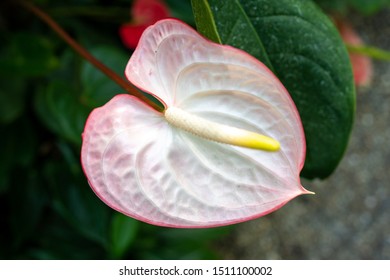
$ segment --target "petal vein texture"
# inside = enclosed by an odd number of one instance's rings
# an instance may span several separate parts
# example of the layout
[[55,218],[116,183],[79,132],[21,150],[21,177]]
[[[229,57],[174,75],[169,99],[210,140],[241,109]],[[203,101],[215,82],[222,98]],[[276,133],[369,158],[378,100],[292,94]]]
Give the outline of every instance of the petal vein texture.
[[296,196],[309,192],[301,186],[299,175],[305,160],[305,140],[301,120],[294,104],[285,88],[268,68],[251,56],[240,50],[210,42],[184,23],[173,19],[167,19],[158,22],[145,31],[125,70],[126,75],[131,83],[162,101],[167,108],[174,107],[212,122],[265,135],[279,141],[280,149],[276,153],[219,143],[202,138],[173,126],[168,123],[163,113],[157,112],[135,98],[125,94],[116,96],[104,106],[94,110],[88,118],[83,134],[82,161],[84,171],[94,192],[110,207],[129,216],[151,224],[172,227],[212,227],[232,224],[260,217],[281,207]]

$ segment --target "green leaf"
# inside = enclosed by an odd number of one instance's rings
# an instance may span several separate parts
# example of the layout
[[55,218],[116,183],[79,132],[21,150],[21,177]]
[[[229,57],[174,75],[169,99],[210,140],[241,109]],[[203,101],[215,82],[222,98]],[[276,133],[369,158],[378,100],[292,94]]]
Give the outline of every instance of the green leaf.
[[14,33],[9,40],[10,42],[5,47],[0,49],[0,74],[9,77],[11,77],[15,75],[19,77],[41,76],[46,74],[55,69],[59,65],[59,61],[54,55],[50,42],[43,37],[30,33]]
[[314,0],[319,6],[327,12],[331,13],[344,14],[347,12],[348,8],[348,2],[352,0]]
[[23,259],[52,259],[56,260],[61,259],[69,260],[86,259],[105,259],[105,250],[95,242],[81,235],[63,219],[60,216],[51,214],[46,217],[45,221],[33,236],[34,244],[28,248],[20,258]]
[[0,124],[9,123],[13,121],[17,118],[22,114],[26,104],[25,99],[25,83],[19,79],[14,77],[10,77],[6,78],[2,77],[0,79]]
[[307,154],[302,176],[309,178],[324,178],[331,174],[341,159],[347,146],[354,118],[355,104],[355,92],[351,67],[347,51],[336,29],[332,23],[311,1],[295,0],[234,0],[230,1],[214,0],[201,0],[210,6],[210,10],[206,9],[196,1],[192,1],[196,21],[199,26],[199,31],[208,37],[215,38],[215,34],[209,34],[209,30],[201,27],[213,23],[223,44],[229,44],[235,47],[245,50],[268,65],[279,78],[288,90],[297,106],[303,123],[307,142]]
[[222,43],[217,27],[216,27],[214,18],[210,6],[208,2],[204,0],[201,0],[197,1],[192,1],[193,8],[194,12],[194,16],[196,24],[198,30],[208,37],[211,40],[217,43],[222,44]]
[[238,1],[202,0],[197,1],[192,1],[196,24],[198,31],[216,43],[231,45],[244,50],[259,59],[271,69],[272,69],[272,65],[268,57],[262,41],[254,26],[242,6]]
[[[82,98],[90,108],[99,107],[103,105],[116,95],[125,92],[124,90],[99,70],[86,61],[84,60],[81,71],[81,80],[83,87]],[[123,76],[125,68],[131,54],[127,54],[113,47],[101,46],[91,50],[91,54],[118,74]]]
[[10,173],[14,175],[12,178],[12,185],[8,193],[9,197],[8,201],[9,203],[10,214],[8,217],[11,231],[13,237],[12,242],[13,247],[17,248],[32,235],[37,228],[44,214],[44,207],[47,202],[47,196],[43,185],[36,171],[32,169],[29,170],[23,169],[18,171],[18,173],[23,172],[23,176],[18,176],[16,171]]
[[212,244],[217,240],[227,235],[233,227],[231,226],[202,229],[187,229],[163,228],[143,223],[140,223],[140,232],[137,241],[133,245],[133,251],[136,252],[135,258],[144,259],[218,259],[218,256],[212,248]]
[[[88,62],[85,61],[82,66],[81,73],[81,82],[83,86],[82,99],[85,104],[92,109],[102,106],[115,96],[115,95],[125,93],[125,90],[123,89],[104,74],[100,70],[93,66]],[[127,54],[114,47],[108,46],[101,46],[91,50],[92,55],[102,62],[112,70],[127,80],[124,76],[124,71],[131,54]],[[148,98],[163,108],[163,106],[160,101],[151,95],[140,91],[142,93]]]
[[177,18],[191,25],[195,24],[192,11],[191,5],[191,1],[189,0],[165,0],[165,2],[168,6],[172,17]]
[[[20,118],[13,123],[5,126],[0,126],[0,144],[0,194],[8,189],[12,177],[11,174],[12,169],[16,167],[28,167],[32,162],[36,154],[37,148],[37,135],[33,128],[33,123],[27,118]],[[27,139],[29,140],[22,143],[20,143],[21,139]]]
[[42,122],[52,131],[67,140],[80,146],[81,144],[81,136],[88,114],[90,110],[86,106],[82,104],[77,95],[77,92],[62,81],[57,80],[50,83],[48,87],[42,90],[36,95],[35,102],[35,108]]
[[115,213],[112,219],[110,234],[111,236],[111,243],[110,248],[113,259],[121,259],[131,246],[137,235],[139,222],[135,220],[120,213]]
[[[46,162],[43,172],[46,183],[52,196],[52,205],[56,212],[72,227],[82,236],[94,242],[104,249],[107,245],[107,229],[109,218],[110,209],[99,200],[97,196],[92,191],[81,174],[81,166],[75,174],[71,163],[69,166],[69,157],[73,157],[67,154],[67,162],[60,160]],[[61,147],[61,152],[71,147]],[[76,159],[76,154],[72,156]],[[71,162],[75,160],[71,158]]]

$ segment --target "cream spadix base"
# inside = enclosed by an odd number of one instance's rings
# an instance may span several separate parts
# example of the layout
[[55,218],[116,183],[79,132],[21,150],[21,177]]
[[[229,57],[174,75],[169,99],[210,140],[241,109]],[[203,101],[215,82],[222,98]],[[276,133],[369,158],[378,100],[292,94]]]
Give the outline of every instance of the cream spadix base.
[[259,149],[269,151],[275,151],[279,150],[280,146],[279,142],[269,137],[257,133],[242,129],[213,122],[189,113],[179,108],[173,107],[169,107],[165,112],[165,118],[170,124],[178,128],[194,134],[195,135],[209,140],[232,145],[255,149]]

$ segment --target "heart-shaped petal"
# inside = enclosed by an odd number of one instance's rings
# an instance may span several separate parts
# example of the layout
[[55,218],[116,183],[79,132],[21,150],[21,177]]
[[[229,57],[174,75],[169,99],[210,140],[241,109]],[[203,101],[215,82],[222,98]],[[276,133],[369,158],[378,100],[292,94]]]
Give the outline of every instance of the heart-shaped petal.
[[132,97],[120,94],[104,106],[93,111],[88,120],[83,134],[82,163],[90,184],[98,196],[111,207],[127,215],[152,224],[175,227],[209,227],[231,224],[259,217],[276,210],[295,197],[308,192],[301,186],[299,175],[305,159],[305,142],[302,125],[295,106],[286,90],[276,77],[261,63],[244,52],[231,47],[218,45],[208,41],[186,25],[176,20],[162,20],[146,30],[126,69],[127,78],[137,86],[159,98],[169,108],[175,107],[212,122],[269,136],[279,141],[281,148],[276,152],[268,152],[219,143],[202,138],[172,125],[168,118]]

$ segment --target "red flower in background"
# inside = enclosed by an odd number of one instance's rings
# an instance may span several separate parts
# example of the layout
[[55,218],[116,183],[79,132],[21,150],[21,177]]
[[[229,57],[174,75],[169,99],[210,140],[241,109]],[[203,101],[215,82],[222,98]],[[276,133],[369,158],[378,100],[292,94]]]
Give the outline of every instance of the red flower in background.
[[135,49],[142,34],[145,29],[159,20],[170,17],[170,14],[168,8],[165,3],[161,0],[135,0],[131,9],[132,22],[122,25],[119,30],[119,33],[122,41],[125,46],[132,49]]
[[[366,56],[358,54],[352,53],[350,52],[349,54],[353,70],[354,78],[356,86],[366,86],[370,85],[372,78],[373,72],[373,68],[371,59]],[[352,46],[358,46],[363,44],[363,40],[361,38],[358,34],[349,23],[344,20],[337,20],[336,25],[341,35],[344,42]]]

